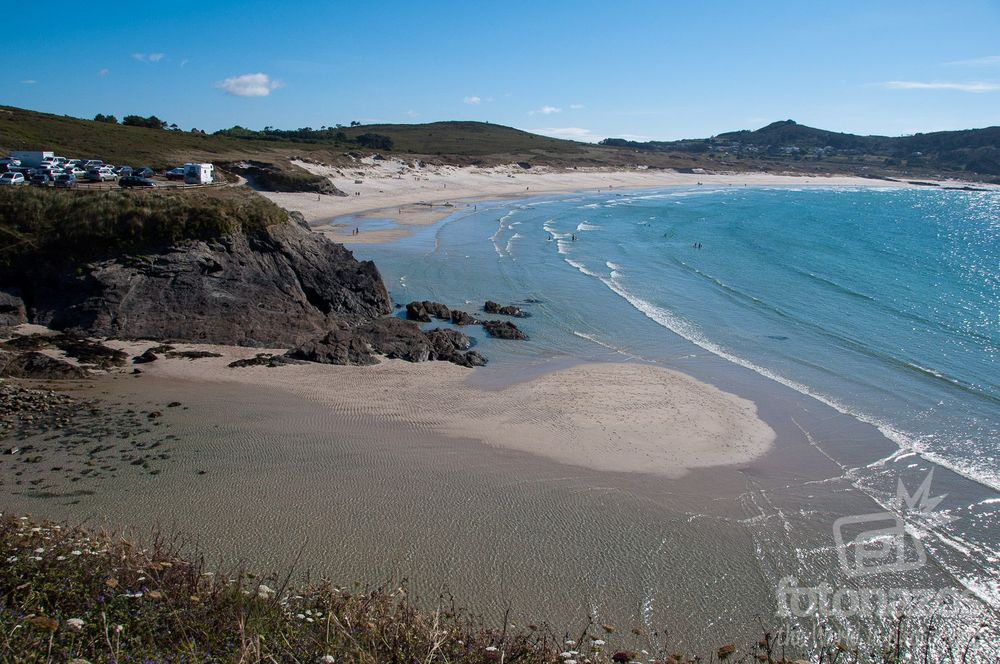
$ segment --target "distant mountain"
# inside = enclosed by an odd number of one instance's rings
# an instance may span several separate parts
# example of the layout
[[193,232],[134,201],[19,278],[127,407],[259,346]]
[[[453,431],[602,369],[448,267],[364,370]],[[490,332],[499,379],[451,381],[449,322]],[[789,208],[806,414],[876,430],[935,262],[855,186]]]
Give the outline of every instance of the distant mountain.
[[605,139],[604,145],[645,150],[728,155],[738,160],[816,161],[833,165],[853,163],[921,171],[936,170],[982,176],[1000,176],[1000,127],[915,134],[901,137],[865,136],[828,131],[799,124],[791,119],[772,123],[759,129],[728,132],[710,138],[673,141],[655,141],[640,143],[618,139]]

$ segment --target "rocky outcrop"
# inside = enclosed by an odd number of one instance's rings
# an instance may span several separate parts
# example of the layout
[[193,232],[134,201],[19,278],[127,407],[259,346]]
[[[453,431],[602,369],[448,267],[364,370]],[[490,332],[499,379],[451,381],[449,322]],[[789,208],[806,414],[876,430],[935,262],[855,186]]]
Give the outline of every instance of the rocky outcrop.
[[493,301],[487,300],[484,305],[484,311],[489,314],[494,314],[505,315],[515,317],[526,317],[529,315],[519,308],[513,305],[501,305]]
[[451,310],[445,305],[440,303],[429,301],[414,301],[406,304],[406,311],[407,319],[419,322],[431,322],[432,317],[441,320],[450,320],[452,316]]
[[424,332],[417,323],[393,317],[385,317],[357,327],[340,326],[319,339],[309,341],[288,352],[288,357],[315,362],[344,365],[367,365],[379,363],[379,355],[414,362],[441,360],[465,366],[483,366],[487,361],[478,352],[466,350],[472,345],[469,338],[457,330],[437,329]]
[[87,377],[88,373],[84,369],[64,360],[55,358],[38,351],[20,352],[0,351],[0,377],[50,380],[55,379],[75,379]]
[[141,255],[125,255],[89,264],[77,270],[54,270],[24,278],[24,283],[0,283],[6,305],[14,312],[26,310],[28,321],[100,337],[135,338],[259,346],[294,346],[322,334],[341,323],[355,326],[392,311],[387,291],[373,262],[358,262],[349,250],[291,222],[249,232],[235,232],[215,240],[189,240]]
[[23,324],[27,322],[27,317],[23,302],[18,289],[12,289],[8,291],[0,289],[0,330]]
[[488,334],[492,337],[513,340],[527,340],[528,336],[516,326],[512,323],[508,321],[482,321],[482,325]]
[[480,321],[466,312],[458,310],[451,310],[451,322],[455,325],[462,326],[478,324]]

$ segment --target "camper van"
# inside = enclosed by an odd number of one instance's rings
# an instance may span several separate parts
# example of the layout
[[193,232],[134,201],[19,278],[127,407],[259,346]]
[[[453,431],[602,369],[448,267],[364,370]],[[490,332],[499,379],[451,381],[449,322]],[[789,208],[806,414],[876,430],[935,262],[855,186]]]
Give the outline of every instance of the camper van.
[[184,182],[187,184],[211,184],[213,181],[213,174],[214,168],[212,164],[204,163],[189,163],[184,165]]

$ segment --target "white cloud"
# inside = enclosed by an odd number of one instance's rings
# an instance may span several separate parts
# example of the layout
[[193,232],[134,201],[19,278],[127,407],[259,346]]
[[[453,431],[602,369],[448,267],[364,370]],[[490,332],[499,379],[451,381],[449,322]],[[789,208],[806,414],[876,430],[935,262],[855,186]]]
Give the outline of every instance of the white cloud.
[[164,58],[166,54],[160,53],[133,53],[131,57],[136,60],[142,62],[151,62],[153,63],[158,62]]
[[270,92],[284,86],[280,81],[272,79],[264,73],[256,73],[231,77],[216,83],[216,87],[230,95],[244,97],[261,97],[268,96]]
[[27,85],[33,85],[37,83],[37,81],[33,79],[25,79],[27,80],[22,80],[21,83]]
[[529,113],[530,115],[539,114],[547,115],[559,113],[563,110],[560,108],[548,105],[544,105],[539,109],[530,111]]
[[1000,55],[994,55],[977,58],[949,62],[944,64],[954,66],[985,66],[1000,65]]
[[108,68],[103,68],[97,73],[102,77],[106,77],[110,72]]
[[189,59],[185,58],[180,62],[180,67],[184,67],[185,65],[189,63]]
[[579,110],[584,108],[584,104],[571,104],[570,103],[569,108],[573,110]]
[[406,111],[405,115],[410,118],[415,118],[419,116],[421,114],[413,110],[410,110]]
[[954,82],[929,82],[907,81],[890,81],[881,84],[883,88],[898,90],[946,90],[976,93],[1000,91],[1000,83],[980,82],[970,82],[966,83]]
[[479,96],[466,96],[463,100],[464,104],[476,105],[480,104],[482,100]]

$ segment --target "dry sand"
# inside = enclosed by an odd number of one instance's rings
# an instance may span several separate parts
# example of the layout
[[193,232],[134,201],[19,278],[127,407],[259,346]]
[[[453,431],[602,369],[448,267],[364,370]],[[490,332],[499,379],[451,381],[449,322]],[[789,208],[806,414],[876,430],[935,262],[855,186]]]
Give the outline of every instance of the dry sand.
[[[586,169],[564,170],[536,167],[526,170],[514,164],[487,168],[428,165],[421,167],[410,161],[396,159],[374,160],[367,156],[349,167],[337,168],[301,161],[292,162],[315,174],[329,178],[334,185],[350,195],[345,197],[300,193],[261,193],[280,206],[301,212],[310,223],[336,241],[353,244],[392,241],[410,234],[406,227],[427,225],[473,205],[475,201],[542,194],[651,188],[672,186],[798,186],[909,187],[909,183],[849,176],[783,175],[762,173],[712,174],[643,169],[625,170]],[[398,224],[397,228],[366,229],[365,219],[389,219]],[[330,224],[331,219],[356,214],[361,218]],[[351,233],[356,226],[362,231],[358,236]]]
[[[189,346],[223,353],[223,357],[196,360],[162,359],[143,368],[153,376],[206,385],[222,382],[273,387],[322,404],[351,424],[387,421],[457,439],[473,439],[493,446],[531,453],[562,463],[607,471],[650,473],[675,478],[695,468],[745,463],[765,454],[776,437],[772,429],[757,416],[755,404],[675,371],[633,364],[584,364],[495,390],[468,385],[469,370],[441,362],[414,364],[392,359],[370,367],[347,367],[311,364],[276,367],[226,368],[233,359],[251,356],[260,350],[220,346]],[[109,342],[137,355],[150,344]]]

